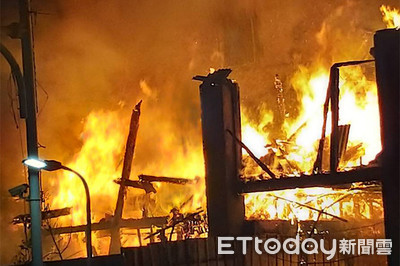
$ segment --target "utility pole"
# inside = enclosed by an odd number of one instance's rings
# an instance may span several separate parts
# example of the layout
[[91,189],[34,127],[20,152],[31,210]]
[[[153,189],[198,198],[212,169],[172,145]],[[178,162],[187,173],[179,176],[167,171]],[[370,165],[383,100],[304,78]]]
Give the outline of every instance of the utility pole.
[[[27,111],[26,122],[27,152],[28,158],[34,158],[38,159],[38,145],[37,136],[36,113],[36,101],[35,78],[34,61],[32,45],[31,19],[30,0],[19,0],[20,29],[22,29],[21,38],[23,69],[23,75],[25,83],[26,97],[26,110]],[[42,253],[41,228],[41,203],[39,177],[39,170],[32,167],[28,168],[30,192],[29,198],[31,221],[32,260],[32,266],[43,266]]]

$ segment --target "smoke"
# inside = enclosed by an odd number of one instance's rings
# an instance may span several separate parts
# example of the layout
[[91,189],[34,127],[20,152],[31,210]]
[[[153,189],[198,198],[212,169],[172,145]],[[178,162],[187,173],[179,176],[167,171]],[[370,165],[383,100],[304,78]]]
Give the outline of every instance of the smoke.
[[[276,73],[281,75],[285,87],[288,112],[296,118],[299,92],[290,87],[290,77],[300,64],[309,65],[323,57],[327,65],[336,60],[358,59],[365,56],[365,47],[371,47],[373,31],[384,27],[379,11],[380,4],[397,5],[396,1],[353,0],[329,2],[303,0],[286,3],[279,1],[202,1],[198,0],[186,1],[126,1],[33,1],[33,8],[39,11],[35,21],[35,48],[39,111],[38,123],[39,143],[46,147],[39,150],[42,158],[51,158],[70,163],[83,144],[81,135],[85,119],[93,111],[117,111],[123,121],[127,121],[132,108],[140,99],[144,100],[133,169],[134,175],[144,171],[148,174],[181,176],[177,169],[191,159],[192,153],[201,154],[201,136],[198,85],[190,79],[196,74],[207,74],[209,68],[232,67],[232,77],[239,82],[241,89],[242,105],[251,120],[262,120],[261,109],[273,110],[276,96],[273,86],[273,78]],[[8,197],[6,189],[24,182],[24,173],[20,162],[24,157],[21,152],[19,131],[15,129],[7,92],[8,66],[1,60],[1,191],[2,197],[1,230],[3,236],[9,236],[14,240],[1,248],[2,263],[9,263],[16,250],[8,247],[17,245],[22,237],[21,232],[8,225],[12,217],[24,211],[20,202],[19,207]],[[2,11],[2,26],[18,20],[16,6],[5,1]],[[15,54],[19,54],[18,42],[8,40],[2,36],[2,40]],[[24,146],[24,130],[22,126],[22,142]]]

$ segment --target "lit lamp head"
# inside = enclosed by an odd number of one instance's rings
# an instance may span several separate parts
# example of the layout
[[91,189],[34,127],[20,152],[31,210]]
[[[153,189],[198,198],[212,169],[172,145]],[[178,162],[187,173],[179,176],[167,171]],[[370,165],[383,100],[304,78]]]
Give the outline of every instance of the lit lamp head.
[[46,167],[47,166],[45,162],[41,160],[37,159],[29,158],[27,159],[25,159],[21,162],[27,166],[37,169],[42,169]]
[[28,158],[22,161],[26,166],[39,170],[54,171],[63,168],[63,166],[60,162],[53,160],[42,160],[34,158]]

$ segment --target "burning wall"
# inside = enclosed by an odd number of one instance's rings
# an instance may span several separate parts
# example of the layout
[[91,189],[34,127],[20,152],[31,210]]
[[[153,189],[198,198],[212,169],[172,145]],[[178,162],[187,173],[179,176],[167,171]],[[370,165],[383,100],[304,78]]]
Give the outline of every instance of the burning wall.
[[[144,101],[132,176],[142,173],[192,178],[204,175],[201,141],[198,95],[191,78],[194,74],[205,73],[209,67],[233,67],[235,76],[240,83],[244,110],[243,140],[255,151],[270,142],[269,134],[274,130],[263,130],[273,119],[276,94],[273,85],[273,76],[279,72],[284,85],[288,117],[282,127],[288,136],[307,119],[308,126],[296,140],[303,156],[311,163],[315,140],[319,138],[320,119],[309,119],[319,110],[326,88],[328,66],[335,61],[367,58],[372,42],[372,33],[383,26],[379,9],[381,4],[396,5],[395,1],[347,1],[341,4],[299,1],[286,6],[279,1],[237,1],[233,3],[225,1],[217,3],[200,1],[167,3],[156,1],[103,1],[34,3],[38,9],[48,11],[49,15],[38,15],[35,39],[39,104],[39,142],[47,148],[39,150],[42,158],[56,158],[79,171],[88,179],[93,198],[93,217],[95,222],[114,209],[118,186],[111,181],[119,176],[130,110],[139,98]],[[350,110],[341,109],[343,123],[352,122],[351,134],[361,132],[353,129],[363,127],[366,121],[360,121],[359,111],[363,110],[376,116],[375,89],[371,88],[373,79],[368,68],[351,68],[342,75],[345,88],[342,95],[342,103],[355,108]],[[81,224],[84,220],[81,185],[69,174],[43,174],[44,189],[51,208],[73,206],[73,224]],[[12,163],[7,167],[8,162],[22,160],[21,156],[3,155],[3,148],[9,154],[19,154],[18,134],[13,128],[12,116],[4,115],[7,119],[2,121],[2,179],[4,189],[23,182],[21,166]],[[172,206],[182,204],[194,190],[193,208],[202,205],[202,187],[181,188],[161,185],[156,196],[157,204],[153,215],[167,213]],[[367,121],[374,130],[370,134],[351,135],[350,142],[356,145],[360,142],[367,143],[363,162],[368,163],[379,150],[378,121],[376,117]],[[130,188],[124,215],[139,217],[142,193]],[[8,223],[13,216],[12,207],[2,207],[3,225]],[[8,113],[8,98],[2,94],[2,114]],[[5,225],[1,228],[6,236],[13,229]],[[263,141],[254,146],[250,143],[258,138]],[[58,224],[70,224],[70,216],[67,221],[59,220]],[[346,116],[353,113],[358,120]],[[300,169],[309,171],[309,164]],[[7,206],[16,206],[7,199]],[[2,70],[2,82],[7,79]],[[293,160],[298,161],[293,153]]]

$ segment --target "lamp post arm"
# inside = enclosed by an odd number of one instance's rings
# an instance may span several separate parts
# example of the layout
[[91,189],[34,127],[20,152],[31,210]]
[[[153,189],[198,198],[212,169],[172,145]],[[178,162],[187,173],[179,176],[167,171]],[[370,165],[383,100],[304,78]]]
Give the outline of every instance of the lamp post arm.
[[21,70],[16,60],[10,51],[1,43],[0,44],[0,52],[6,60],[10,66],[12,74],[14,77],[17,84],[18,90],[19,103],[20,111],[20,118],[26,118],[26,97],[25,84]]
[[71,172],[78,176],[81,180],[84,186],[86,195],[86,205],[87,223],[86,232],[85,230],[86,237],[86,241],[87,255],[89,261],[92,257],[92,237],[91,232],[92,234],[91,225],[91,210],[90,193],[88,185],[86,181],[81,174],[80,174],[76,171],[68,167],[63,165],[62,168],[63,169],[67,171]]

